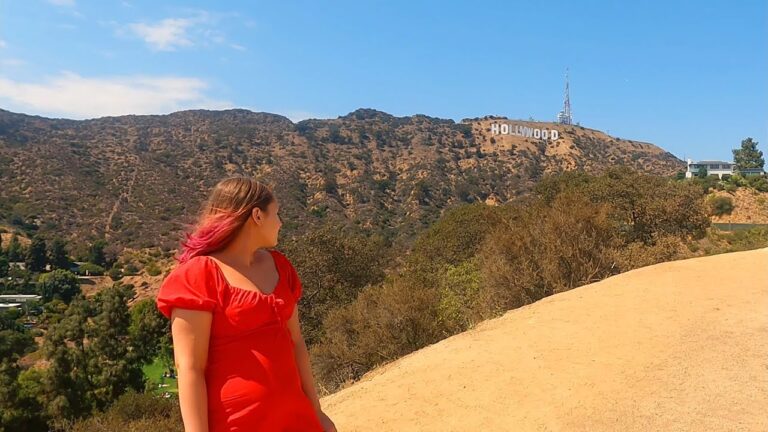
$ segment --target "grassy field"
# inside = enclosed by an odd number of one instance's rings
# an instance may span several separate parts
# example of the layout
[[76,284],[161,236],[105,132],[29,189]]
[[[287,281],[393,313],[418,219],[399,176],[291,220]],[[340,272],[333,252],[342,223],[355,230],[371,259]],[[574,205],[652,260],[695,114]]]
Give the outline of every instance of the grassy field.
[[[160,360],[156,358],[152,364],[146,365],[143,368],[143,372],[149,382],[153,383],[153,388],[156,393],[162,393],[166,391],[178,394],[178,387],[176,379],[167,378],[163,379],[161,374],[166,370]],[[158,387],[158,384],[161,384],[163,380],[167,387]]]

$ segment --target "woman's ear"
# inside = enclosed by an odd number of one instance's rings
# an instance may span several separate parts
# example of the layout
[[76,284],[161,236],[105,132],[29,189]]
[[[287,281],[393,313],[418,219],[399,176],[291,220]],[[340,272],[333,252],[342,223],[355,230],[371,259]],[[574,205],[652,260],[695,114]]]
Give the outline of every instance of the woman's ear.
[[251,212],[251,217],[257,225],[261,225],[261,213],[259,208],[258,207],[254,207]]

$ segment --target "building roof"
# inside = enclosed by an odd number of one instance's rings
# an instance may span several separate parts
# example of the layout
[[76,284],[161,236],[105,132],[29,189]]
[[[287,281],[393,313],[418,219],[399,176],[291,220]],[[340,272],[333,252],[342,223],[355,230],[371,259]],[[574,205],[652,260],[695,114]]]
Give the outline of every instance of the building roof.
[[707,160],[703,161],[694,162],[694,164],[701,164],[701,165],[705,164],[709,165],[710,164],[726,164],[731,165],[735,164],[733,162],[719,161],[712,161],[714,160],[706,161]]

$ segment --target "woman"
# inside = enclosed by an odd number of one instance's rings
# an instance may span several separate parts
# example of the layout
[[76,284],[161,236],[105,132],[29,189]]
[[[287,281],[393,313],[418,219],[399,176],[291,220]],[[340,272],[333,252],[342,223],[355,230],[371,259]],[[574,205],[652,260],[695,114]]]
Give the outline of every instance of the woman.
[[323,432],[336,431],[334,424],[321,409],[315,388],[307,349],[300,330],[297,303],[301,296],[302,286],[296,270],[282,253],[268,249],[276,246],[280,227],[279,204],[269,187],[248,177],[233,177],[221,181],[215,186],[203,208],[195,230],[183,241],[178,265],[163,282],[157,297],[157,307],[171,322],[181,412],[186,432],[282,431]]

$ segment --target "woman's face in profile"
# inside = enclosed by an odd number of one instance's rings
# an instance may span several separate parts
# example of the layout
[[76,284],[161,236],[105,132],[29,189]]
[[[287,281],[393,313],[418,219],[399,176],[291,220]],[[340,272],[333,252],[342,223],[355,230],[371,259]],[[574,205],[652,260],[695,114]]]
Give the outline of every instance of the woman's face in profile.
[[276,199],[267,206],[267,210],[266,212],[254,209],[253,214],[254,219],[259,218],[261,225],[255,226],[259,236],[267,242],[276,246],[278,242],[279,232],[282,225],[282,222],[279,215],[280,205]]

